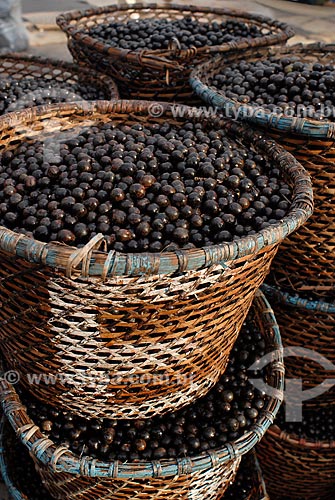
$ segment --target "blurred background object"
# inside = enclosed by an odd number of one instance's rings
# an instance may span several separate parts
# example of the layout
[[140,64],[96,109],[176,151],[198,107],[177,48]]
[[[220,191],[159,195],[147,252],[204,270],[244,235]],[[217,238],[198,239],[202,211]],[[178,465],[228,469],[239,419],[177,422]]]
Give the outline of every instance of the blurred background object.
[[21,0],[0,0],[0,52],[3,53],[15,51],[23,51],[27,49],[29,43],[28,40],[28,34],[24,26],[21,15],[22,10],[21,7]]

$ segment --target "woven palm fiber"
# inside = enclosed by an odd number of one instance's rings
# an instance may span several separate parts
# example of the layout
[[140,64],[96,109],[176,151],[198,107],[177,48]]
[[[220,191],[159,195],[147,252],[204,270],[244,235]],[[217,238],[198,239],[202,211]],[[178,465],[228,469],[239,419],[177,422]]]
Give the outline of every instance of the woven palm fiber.
[[[57,244],[44,244],[0,227],[0,254],[2,264],[0,270],[0,337],[3,353],[9,367],[17,370],[26,389],[40,399],[87,417],[137,418],[162,413],[184,406],[207,392],[225,370],[229,355],[257,290],[266,277],[280,241],[309,217],[313,207],[310,179],[304,170],[292,156],[251,130],[231,122],[203,118],[205,127],[223,127],[228,133],[264,154],[281,168],[285,179],[293,188],[292,208],[283,220],[256,234],[233,242],[199,249],[153,254],[126,254],[98,251],[104,240],[102,235],[97,235],[83,250]],[[73,127],[112,120],[116,123],[133,123],[149,120],[150,103],[138,101],[64,104],[36,108],[2,117],[0,121],[0,150],[15,147],[27,134],[41,138],[41,128],[52,121],[52,126]],[[193,108],[183,108],[184,119],[173,119],[170,104],[161,104],[163,112],[160,118],[150,118],[151,122],[169,121],[177,125],[186,119],[197,120]],[[35,383],[30,383],[29,374],[38,374],[41,378]]]
[[299,44],[285,47],[260,48],[242,53],[234,53],[216,57],[195,69],[191,76],[191,83],[196,93],[212,106],[220,108],[227,116],[236,116],[258,126],[265,128],[270,135],[296,157],[310,173],[313,179],[315,207],[314,214],[306,225],[283,242],[273,263],[272,275],[273,283],[288,292],[307,293],[312,292],[324,300],[335,300],[335,122],[325,120],[321,121],[279,115],[259,107],[257,114],[254,107],[226,97],[223,91],[216,89],[212,84],[213,77],[225,67],[242,59],[251,62],[272,57],[293,57],[306,63],[335,63],[335,44],[314,43],[306,45]]
[[[5,80],[10,79],[19,82],[24,79],[30,79],[33,81],[38,78],[42,78],[52,86],[53,94],[57,97],[58,90],[60,99],[70,101],[79,100],[81,96],[80,86],[85,90],[85,85],[93,86],[102,92],[106,100],[120,98],[116,84],[112,78],[95,70],[86,68],[62,61],[52,60],[39,57],[29,56],[24,56],[21,54],[0,55],[0,80]],[[47,96],[47,92],[42,89],[30,92],[22,98],[22,105],[27,108],[32,98]],[[20,103],[14,102],[10,111],[17,110]],[[71,94],[71,86],[76,88],[74,94]],[[64,84],[66,84],[69,91],[64,91]]]
[[257,448],[257,453],[264,475],[270,497],[279,500],[330,500],[334,499],[335,481],[335,441],[327,442],[315,442],[303,439],[299,439],[280,430],[279,426],[272,426]]
[[[14,500],[36,500],[37,494],[45,500],[51,500],[51,495],[44,487],[42,482],[35,470],[34,463],[31,459],[28,452],[17,438],[7,422],[3,418],[0,424],[0,473],[8,490]],[[235,498],[235,500],[269,500],[259,463],[254,452],[253,452],[242,458],[239,470],[253,470],[253,484],[251,490],[241,498]],[[217,497],[217,500],[224,500],[226,493]],[[23,472],[22,463],[25,463],[24,467],[25,473]]]
[[[184,6],[174,4],[166,5],[155,3],[145,5],[138,3],[131,6],[124,4],[67,13],[59,16],[56,21],[60,27],[68,36],[69,48],[75,60],[83,62],[113,76],[119,84],[121,96],[125,98],[158,99],[190,103],[190,98],[194,96],[188,80],[192,67],[208,59],[209,54],[247,48],[284,43],[295,34],[293,30],[285,24],[262,16],[223,8]],[[132,19],[165,19],[173,21],[187,16],[202,22],[236,20],[252,26],[256,26],[262,31],[262,36],[255,38],[238,38],[234,41],[217,46],[207,46],[182,50],[178,48],[178,44],[168,49],[157,50],[139,49],[134,51],[111,46],[106,42],[96,39],[89,34],[89,30],[98,25],[116,22],[126,23]]]
[[281,340],[278,326],[272,310],[263,294],[258,291],[253,306],[253,317],[264,338],[266,352],[271,354],[271,360],[266,368],[265,381],[274,388],[273,395],[266,400],[264,407],[260,412],[257,422],[244,435],[220,448],[207,451],[204,455],[149,462],[127,462],[123,463],[116,461],[104,463],[86,456],[78,457],[66,448],[56,445],[44,435],[29,417],[13,386],[8,383],[5,377],[0,377],[0,400],[4,413],[16,435],[29,451],[43,480],[45,486],[54,498],[61,500],[65,498],[80,500],[128,500],[129,498],[151,500],[161,499],[174,500],[213,500],[224,493],[235,475],[242,456],[253,450],[256,445],[273,422],[283,399],[284,371]]
[[[320,361],[316,358],[310,359],[300,356],[289,356],[285,357],[286,378],[302,379],[304,391],[322,384],[326,384],[329,379],[329,385],[325,387],[324,392],[317,397],[304,402],[305,408],[323,405],[335,405],[335,391],[333,382],[335,378],[335,345],[334,341],[335,327],[335,304],[318,301],[310,301],[302,299],[296,296],[292,297],[278,289],[264,285],[263,290],[273,306],[282,336],[284,347],[300,348],[309,349],[312,355],[322,356],[326,359]],[[326,362],[329,366],[321,366]]]

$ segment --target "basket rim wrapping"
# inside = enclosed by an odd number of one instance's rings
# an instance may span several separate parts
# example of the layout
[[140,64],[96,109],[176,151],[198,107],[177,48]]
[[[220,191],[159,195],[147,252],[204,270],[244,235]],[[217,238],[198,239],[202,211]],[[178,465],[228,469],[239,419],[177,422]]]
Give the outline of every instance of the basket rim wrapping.
[[59,27],[70,37],[82,44],[93,48],[97,51],[119,60],[126,60],[133,63],[147,65],[155,69],[183,69],[170,58],[175,58],[182,62],[183,59],[188,60],[195,57],[199,53],[206,54],[222,52],[227,52],[231,50],[244,49],[250,47],[250,39],[245,38],[215,46],[207,46],[185,50],[175,49],[141,50],[133,50],[117,48],[94,38],[71,25],[71,21],[78,21],[82,18],[130,10],[155,10],[176,11],[193,13],[198,12],[206,14],[212,13],[240,18],[245,21],[252,21],[277,29],[276,33],[252,39],[252,46],[268,45],[283,42],[295,35],[294,29],[285,23],[261,15],[233,9],[206,7],[205,6],[183,5],[173,3],[168,5],[156,3],[144,4],[138,2],[132,5],[125,4],[121,5],[114,4],[107,6],[88,9],[80,11],[76,10],[60,14],[56,20]]
[[[222,56],[218,55],[205,63],[199,64],[192,72],[189,80],[192,88],[197,95],[209,104],[222,110],[229,115],[231,113],[252,124],[285,133],[294,133],[292,134],[318,139],[335,140],[335,122],[325,120],[320,121],[307,118],[284,116],[266,109],[261,106],[253,106],[246,104],[242,104],[238,100],[226,97],[224,92],[206,84],[202,80],[203,75],[213,68],[222,68],[227,64]],[[309,44],[297,43],[297,44],[278,47],[261,47],[258,49],[264,51],[262,57],[282,56],[308,53],[312,51],[321,53],[326,52],[334,53],[334,62],[335,60],[335,44],[328,44],[324,42],[315,42]],[[253,58],[254,54],[248,52],[246,59],[249,57]],[[258,113],[254,111],[257,109]]]
[[[91,240],[83,249],[55,243],[43,243],[0,226],[0,251],[24,259],[32,264],[39,264],[65,271],[69,278],[76,267],[81,266],[82,276],[100,276],[104,277],[117,276],[163,275],[200,269],[218,264],[223,264],[232,260],[257,253],[265,247],[275,245],[303,224],[313,212],[313,193],[311,180],[309,174],[295,158],[272,140],[266,138],[258,131],[254,131],[244,125],[217,117],[210,119],[211,126],[220,126],[228,132],[241,137],[245,144],[252,145],[266,154],[271,160],[280,163],[282,169],[294,182],[293,200],[289,212],[281,221],[253,235],[244,237],[239,240],[201,248],[166,252],[158,254],[150,253],[132,253],[124,254],[113,251],[107,253],[99,250],[105,240],[101,233]],[[0,140],[11,131],[47,118],[74,115],[80,116],[109,115],[121,113],[130,116],[149,117],[152,101],[121,101],[102,101],[58,104],[41,106],[18,112],[11,113],[0,118]],[[205,114],[199,117],[199,110],[191,107],[182,106],[183,120],[209,121]],[[178,105],[163,102],[158,104],[162,112],[160,119],[172,117],[172,111],[178,111]]]
[[297,294],[292,296],[289,292],[285,292],[274,286],[266,284],[263,284],[261,288],[265,295],[274,299],[282,303],[283,304],[308,310],[328,313],[335,314],[335,304],[331,303],[321,300],[311,300],[302,298]]
[[311,450],[330,449],[335,449],[335,440],[323,441],[314,441],[309,438],[299,438],[298,436],[286,432],[281,430],[279,426],[275,424],[269,428],[268,433],[273,437],[288,443],[294,446],[302,446],[306,448]]
[[63,472],[80,475],[87,477],[114,478],[156,478],[187,475],[191,473],[209,469],[218,465],[226,463],[249,452],[260,440],[272,424],[281,404],[283,397],[284,378],[283,349],[278,325],[272,309],[262,292],[258,291],[255,298],[254,307],[259,311],[266,328],[266,337],[267,347],[271,353],[268,375],[269,381],[274,384],[274,395],[270,397],[260,415],[257,423],[243,436],[219,449],[208,451],[206,455],[148,462],[128,463],[122,463],[118,461],[104,462],[88,457],[78,458],[66,448],[56,445],[42,433],[29,417],[14,388],[1,375],[0,382],[0,401],[2,405],[3,411],[20,440],[36,458],[40,462],[57,472]]

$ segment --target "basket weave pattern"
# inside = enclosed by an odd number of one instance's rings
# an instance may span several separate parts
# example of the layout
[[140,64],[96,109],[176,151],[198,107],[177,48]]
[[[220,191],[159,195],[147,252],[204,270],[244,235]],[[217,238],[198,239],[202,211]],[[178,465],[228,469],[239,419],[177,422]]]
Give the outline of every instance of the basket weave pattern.
[[[251,304],[255,290],[260,286],[269,271],[271,259],[276,251],[272,249],[260,254],[256,260],[235,263],[234,269],[226,271],[222,265],[169,279],[151,278],[120,278],[110,283],[95,279],[88,283],[79,279],[75,281],[59,275],[38,271],[28,264],[23,271],[22,262],[3,258],[0,274],[2,303],[0,328],[3,352],[8,365],[22,373],[24,386],[41,399],[83,415],[137,418],[137,412],[147,415],[166,412],[170,408],[179,408],[207,392],[225,370],[229,354]],[[34,374],[64,374],[64,384],[60,378],[50,386],[48,382],[30,385],[25,375]],[[90,376],[102,381],[93,392]],[[109,383],[104,381],[104,372],[110,379]],[[252,280],[253,286],[245,287]]]
[[[261,16],[254,15],[243,12],[218,8],[183,6],[171,4],[167,7],[154,3],[147,5],[137,3],[131,6],[114,5],[80,12],[72,12],[60,15],[57,20],[58,24],[67,35],[69,39],[69,48],[75,61],[83,61],[88,65],[102,69],[117,80],[123,98],[132,98],[155,99],[186,102],[193,94],[188,82],[188,78],[192,67],[207,59],[210,53],[283,43],[295,33],[286,24]],[[228,19],[240,21],[258,27],[262,33],[261,37],[250,39],[241,38],[224,44],[220,46],[208,46],[183,50],[175,48],[156,50],[141,50],[133,51],[114,47],[89,35],[89,30],[98,25],[119,22],[125,23],[132,19],[166,19],[171,21],[181,19],[188,15],[200,22],[221,22]]]
[[[120,254],[97,251],[104,237],[97,236],[82,250],[63,245],[43,244],[0,227],[0,250],[2,261],[0,273],[0,292],[3,302],[0,312],[0,336],[7,363],[19,372],[28,390],[41,399],[83,415],[135,418],[162,413],[189,403],[207,392],[225,370],[229,354],[248,311],[255,293],[265,278],[280,241],[307,219],[312,209],[312,191],[308,177],[299,164],[287,153],[239,125],[219,120],[207,122],[209,127],[221,126],[238,135],[281,165],[285,179],[294,187],[292,209],[284,220],[254,235],[234,242],[201,249],[155,254]],[[38,108],[2,118],[3,147],[7,147],[26,133],[27,124],[32,123],[39,133],[44,119],[73,124],[114,119],[118,123],[140,120],[148,120],[148,103],[121,102],[54,106]],[[77,384],[59,379],[54,383],[28,385],[27,373],[70,376]],[[96,378],[107,372],[111,382],[94,385],[83,376]],[[166,113],[155,121],[172,118],[166,104]]]
[[226,97],[223,91],[219,91],[211,85],[213,77],[225,67],[240,60],[251,62],[272,57],[294,57],[305,62],[335,63],[335,44],[316,43],[307,45],[299,44],[287,47],[259,48],[257,50],[217,57],[195,69],[191,77],[192,85],[198,95],[213,106],[223,108],[228,114],[233,110],[255,125],[265,127],[271,136],[302,163],[312,176],[314,189],[315,211],[308,223],[296,233],[289,236],[282,244],[273,264],[273,277],[277,285],[289,292],[293,290],[298,293],[314,291],[325,300],[335,299],[335,135],[335,123],[328,121],[317,121],[306,118],[296,118],[280,116],[265,110],[257,114],[251,111],[256,108]]
[[261,443],[257,446],[257,453],[265,478],[269,495],[279,499],[283,498],[313,500],[317,499],[329,500],[333,498],[335,483],[335,441],[317,443],[302,439],[298,439],[281,431],[277,426],[272,426]]
[[[298,347],[308,349],[323,357],[335,367],[334,327],[335,323],[335,305],[319,301],[309,301],[290,296],[272,287],[264,285],[263,289],[272,304],[280,329],[284,347]],[[327,382],[327,379],[334,379],[334,369],[327,369],[321,366],[317,360],[313,361],[297,356],[287,356],[285,360],[286,376],[290,378],[302,380],[304,389],[309,389]],[[304,402],[305,408],[323,405],[335,404],[335,393],[330,383],[331,388],[316,398]]]
[[41,430],[32,422],[14,389],[5,379],[0,379],[0,399],[4,412],[16,434],[27,448],[37,465],[37,469],[43,478],[45,486],[55,497],[63,500],[64,498],[86,500],[98,498],[114,500],[119,499],[139,498],[154,499],[160,498],[186,500],[191,498],[195,500],[214,499],[225,491],[230,481],[234,476],[242,456],[252,450],[262,437],[273,421],[280,406],[283,395],[284,371],[282,348],[278,326],[268,302],[261,293],[257,292],[253,308],[254,318],[263,336],[267,352],[273,353],[266,375],[266,382],[275,389],[276,396],[269,398],[259,416],[257,423],[243,436],[220,449],[210,450],[204,455],[150,462],[124,463],[116,461],[106,463],[86,457],[77,457],[66,448],[56,445],[42,434]]
[[[103,93],[105,100],[118,99],[119,95],[117,87],[113,79],[109,76],[93,70],[62,61],[51,60],[39,57],[29,56],[24,56],[20,54],[0,55],[0,79],[12,79],[19,82],[24,79],[33,81],[38,78],[42,78],[49,83],[53,90],[63,89],[65,83],[68,88],[76,87],[75,97],[80,97],[80,86],[85,87],[85,85],[94,86],[96,90]],[[29,91],[23,100],[23,102],[29,98]],[[38,90],[37,92],[32,92],[32,97],[39,94]],[[66,98],[66,93],[61,95]],[[72,94],[69,93],[69,99]]]

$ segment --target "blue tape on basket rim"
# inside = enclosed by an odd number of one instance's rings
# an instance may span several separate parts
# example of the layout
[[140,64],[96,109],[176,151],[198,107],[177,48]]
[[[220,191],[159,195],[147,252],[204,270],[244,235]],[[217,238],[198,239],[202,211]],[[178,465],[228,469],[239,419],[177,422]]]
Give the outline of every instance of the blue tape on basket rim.
[[[75,475],[82,475],[85,469],[86,477],[127,479],[131,478],[144,479],[155,477],[173,477],[179,475],[182,467],[184,475],[211,469],[213,465],[213,454],[200,455],[183,459],[168,459],[151,462],[123,463],[116,461],[107,463],[87,457],[81,459],[62,447],[48,447],[35,458],[43,464],[57,472],[62,472]],[[228,445],[211,451],[215,452],[216,462],[220,465],[227,463],[232,460],[233,456],[240,457],[252,450],[271,425],[281,405],[281,401],[275,397],[269,397],[263,412],[260,412],[259,421],[254,432],[251,430]],[[267,348],[273,352],[272,364],[283,363],[283,347],[277,322],[273,311],[267,299],[261,291],[257,291],[255,296],[254,307],[266,314],[267,320],[264,324],[266,334]],[[2,380],[0,387],[6,393],[6,397],[1,397],[2,407],[8,420],[20,439],[31,453],[34,449],[34,443],[44,437],[42,433],[34,433],[31,438],[32,441],[24,441],[25,431],[17,432],[22,424],[21,419],[22,413],[25,424],[32,423],[27,415],[23,406],[15,412],[8,413],[7,408],[12,407],[12,401],[19,401],[13,386]],[[282,393],[284,386],[284,374],[276,371],[275,379],[276,385],[275,389]]]
[[287,292],[283,291],[276,287],[268,284],[263,284],[261,288],[265,295],[270,298],[273,298],[284,304],[294,307],[300,308],[312,311],[328,313],[335,314],[335,303],[330,303],[320,300],[311,300],[302,298],[298,294],[292,295]]

